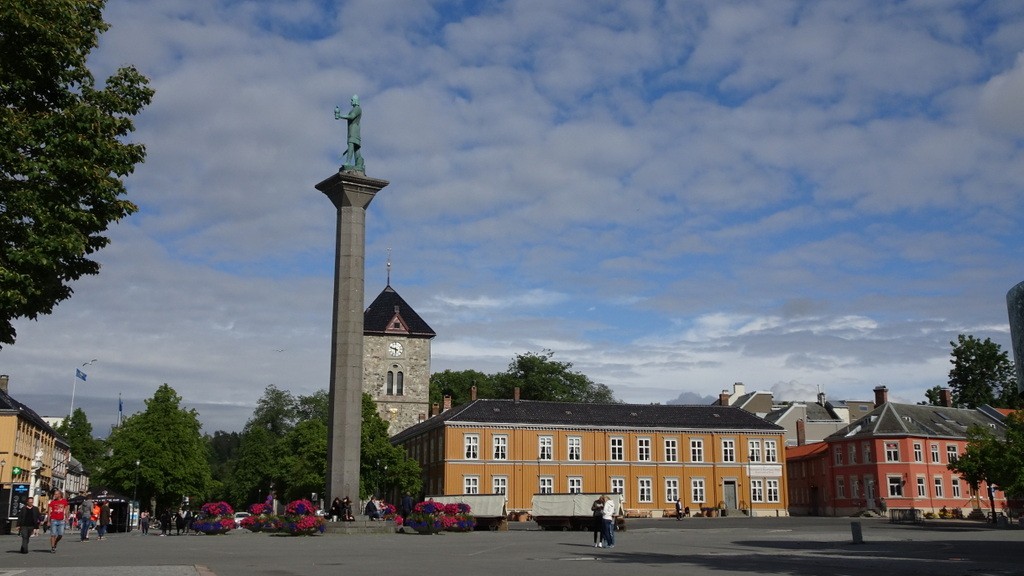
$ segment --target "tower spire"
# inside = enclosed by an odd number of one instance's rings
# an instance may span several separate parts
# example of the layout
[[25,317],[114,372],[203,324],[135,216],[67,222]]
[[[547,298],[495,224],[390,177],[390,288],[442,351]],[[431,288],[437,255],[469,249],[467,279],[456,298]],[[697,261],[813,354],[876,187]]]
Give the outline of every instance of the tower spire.
[[390,282],[391,260],[391,253],[392,249],[389,247],[387,250],[387,259],[386,264],[387,274],[386,278],[387,278],[386,286],[390,286]]

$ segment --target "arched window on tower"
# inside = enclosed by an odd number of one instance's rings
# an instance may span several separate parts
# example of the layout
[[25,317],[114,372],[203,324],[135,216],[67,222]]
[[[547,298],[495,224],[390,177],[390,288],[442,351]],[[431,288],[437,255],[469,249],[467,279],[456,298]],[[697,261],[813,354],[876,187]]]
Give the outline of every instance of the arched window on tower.
[[388,370],[386,380],[386,395],[394,395],[394,372]]
[[396,385],[396,389],[395,394],[400,396],[404,394],[404,375],[402,371],[398,371],[397,374]]

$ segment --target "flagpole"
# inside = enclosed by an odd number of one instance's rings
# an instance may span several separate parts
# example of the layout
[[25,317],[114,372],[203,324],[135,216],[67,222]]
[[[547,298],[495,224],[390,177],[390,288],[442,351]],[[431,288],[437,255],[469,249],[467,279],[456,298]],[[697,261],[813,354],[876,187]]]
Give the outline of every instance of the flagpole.
[[[79,369],[76,369],[76,373],[73,379],[73,388],[71,400],[71,404],[68,418],[69,422],[73,415],[74,398],[76,389],[77,381],[81,372]],[[82,368],[83,367],[96,363],[97,359],[93,359],[90,361],[82,364]]]

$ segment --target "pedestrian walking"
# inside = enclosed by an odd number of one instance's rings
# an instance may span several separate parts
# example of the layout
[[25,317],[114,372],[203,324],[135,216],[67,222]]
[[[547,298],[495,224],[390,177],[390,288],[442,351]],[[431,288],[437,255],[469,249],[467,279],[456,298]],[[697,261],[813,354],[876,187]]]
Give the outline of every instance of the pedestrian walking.
[[57,545],[62,538],[66,527],[68,505],[68,501],[65,499],[62,491],[58,489],[54,491],[53,496],[47,506],[48,510],[48,516],[50,527],[50,535],[51,553],[56,553]]
[[89,539],[88,534],[91,527],[91,516],[93,508],[93,501],[87,492],[85,493],[83,502],[81,504],[78,509],[78,514],[80,534],[80,541],[88,541]]
[[24,506],[19,510],[16,521],[21,539],[21,545],[20,552],[27,555],[29,542],[34,530],[38,528],[41,518],[39,510],[34,506],[34,497],[28,497]]
[[107,529],[111,519],[110,514],[110,507],[108,502],[104,501],[100,506],[100,511],[98,515],[98,519],[97,530],[98,540],[104,540],[106,535]]

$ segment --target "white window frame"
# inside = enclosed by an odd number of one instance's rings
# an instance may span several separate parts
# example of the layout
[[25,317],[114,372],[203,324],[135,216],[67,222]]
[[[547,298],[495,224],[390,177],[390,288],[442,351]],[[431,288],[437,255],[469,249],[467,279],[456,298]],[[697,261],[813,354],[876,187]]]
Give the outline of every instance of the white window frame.
[[553,436],[538,436],[538,460],[543,461],[551,461],[553,458]]
[[703,439],[690,439],[690,461],[695,463],[700,462],[700,463],[704,462],[704,454]]
[[638,503],[653,503],[653,480],[649,477],[644,477],[642,478],[638,478]]
[[871,453],[872,452],[871,447],[871,442],[864,442],[862,445],[862,462],[866,464],[872,462]]
[[480,438],[479,434],[464,434],[464,451],[465,459],[470,460],[479,460],[479,452]]
[[854,444],[848,444],[848,464],[856,464],[857,460],[857,446]]
[[570,476],[567,478],[568,492],[571,494],[578,494],[583,492],[583,476]]
[[764,503],[764,481],[760,479],[750,479],[750,497],[752,503]]
[[652,460],[651,442],[651,438],[637,438],[637,460],[643,462],[648,462]]
[[917,497],[927,497],[927,489],[926,478],[923,476],[918,476],[916,484],[917,484]]
[[765,440],[765,462],[770,463],[778,463],[778,455],[777,442],[774,440]]
[[837,498],[846,499],[845,479],[843,476],[836,476],[836,494]]
[[507,460],[508,454],[508,436],[503,434],[493,436],[492,440],[493,446],[493,460]]
[[480,480],[478,475],[467,475],[463,477],[464,483],[463,494],[479,494],[479,480]]
[[624,461],[624,438],[619,436],[610,438],[610,448],[609,459],[612,461]]
[[543,494],[552,494],[554,491],[554,476],[541,476],[539,479],[538,489],[538,493]]
[[914,462],[919,462],[917,463],[923,462],[923,447],[921,443],[914,442],[913,446],[914,454]]
[[935,476],[933,480],[933,484],[934,494],[935,498],[944,498],[944,489],[942,476]]
[[567,439],[567,460],[572,461],[582,461],[582,436],[569,436]]
[[695,504],[705,503],[706,499],[706,486],[704,478],[691,478],[691,502]]
[[616,494],[625,495],[625,489],[626,481],[624,477],[612,477],[610,479],[611,493]]
[[930,445],[930,449],[931,461],[933,463],[940,463],[940,458],[939,445],[936,443]]
[[767,502],[772,503],[776,503],[780,502],[780,493],[779,480],[769,479],[766,482],[766,490]]
[[679,497],[679,479],[673,477],[673,478],[664,478],[665,492],[665,501],[668,503],[674,503]]
[[664,456],[665,462],[670,462],[674,463],[679,461],[678,456],[678,440],[674,438],[666,438],[664,441],[664,448],[665,454]]
[[721,443],[722,455],[722,462],[736,462],[735,446],[736,444],[734,439],[722,439]]
[[748,461],[754,463],[760,463],[762,460],[761,440],[757,439],[750,439],[748,442]]
[[887,475],[887,493],[888,497],[903,497],[903,480],[901,476],[895,475]]
[[884,441],[886,462],[900,462],[900,454],[899,443],[895,441]]
[[946,448],[947,456],[947,463],[951,464],[956,462],[958,458],[958,446],[954,444],[947,444]]
[[961,498],[961,487],[960,478],[956,476],[951,476],[951,496],[954,498]]
[[492,493],[506,495],[508,492],[508,477],[503,475],[492,476]]
[[833,459],[834,457],[833,465],[839,466],[843,464],[843,452],[841,446],[836,446],[833,450]]

